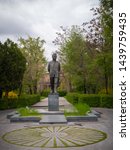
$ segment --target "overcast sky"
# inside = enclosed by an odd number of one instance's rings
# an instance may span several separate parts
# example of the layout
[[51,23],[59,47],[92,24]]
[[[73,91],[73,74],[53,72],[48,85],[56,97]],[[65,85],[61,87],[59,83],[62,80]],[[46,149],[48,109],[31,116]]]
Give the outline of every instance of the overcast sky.
[[92,12],[89,10],[93,7],[97,7],[99,4],[99,0],[0,0],[0,41],[4,42],[7,38],[9,38],[16,42],[19,37],[27,38],[27,35],[34,37],[40,37],[46,41],[45,48],[45,55],[48,60],[50,60],[52,52],[53,52],[58,48],[51,42],[55,39],[56,35],[56,32],[60,31],[60,26],[66,26],[70,27],[72,25],[81,25],[83,22],[88,21],[93,18],[92,17]]

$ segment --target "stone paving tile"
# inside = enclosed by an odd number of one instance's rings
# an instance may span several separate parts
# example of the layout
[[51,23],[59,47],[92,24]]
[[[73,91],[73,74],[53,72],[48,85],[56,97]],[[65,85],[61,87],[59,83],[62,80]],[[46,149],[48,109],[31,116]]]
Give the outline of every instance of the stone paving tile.
[[43,119],[41,119],[39,123],[42,124],[52,124],[53,122],[53,124],[57,123],[55,124],[63,123],[67,123],[67,121],[64,115],[45,115],[44,114]]

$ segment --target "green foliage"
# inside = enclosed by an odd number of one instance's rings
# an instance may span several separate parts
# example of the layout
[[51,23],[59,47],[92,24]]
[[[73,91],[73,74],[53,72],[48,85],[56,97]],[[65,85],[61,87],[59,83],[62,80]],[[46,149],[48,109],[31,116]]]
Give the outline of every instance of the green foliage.
[[65,110],[64,113],[65,116],[80,116],[80,114],[76,111],[69,112]]
[[48,97],[48,96],[50,92],[49,88],[48,90],[44,90],[41,92],[41,96]]
[[65,96],[68,101],[73,104],[77,104],[78,103],[78,99],[79,95],[78,93],[69,93]]
[[40,100],[42,100],[46,98],[47,97],[41,96],[40,95]]
[[0,110],[8,109],[8,101],[6,100],[0,99]]
[[25,69],[26,69],[26,60],[25,58],[18,47],[17,44],[8,39],[2,44],[0,41],[0,85],[3,90],[7,92],[15,89],[19,88],[22,82]]
[[13,98],[9,99],[10,98],[4,98],[1,100],[0,101],[0,108],[1,110],[4,109],[18,108],[28,106],[30,106],[40,101],[40,96],[38,95],[21,95],[21,96],[17,98]]
[[[102,89],[97,93],[100,94],[106,94],[106,92],[107,94],[106,89]],[[112,95],[113,91],[113,89],[109,88],[108,90],[108,94]]]
[[27,61],[26,67],[26,71],[24,75],[24,77],[23,84],[24,88],[28,89],[29,93],[32,94],[32,93],[36,94],[37,92],[37,86],[38,82],[43,76],[45,72],[46,64],[46,60],[44,56],[44,50],[43,46],[45,42],[45,41],[40,39],[40,37],[36,38],[28,37],[27,39],[19,38],[20,46],[21,51],[25,57]]
[[86,104],[90,106],[91,107],[100,107],[113,108],[113,97],[112,95],[102,94],[83,94],[73,93],[69,93],[66,95],[66,99],[71,103],[74,105],[80,103]]
[[101,19],[102,25],[101,23],[104,33],[103,31],[103,36],[105,40],[105,44],[106,48],[112,51],[113,47],[112,49],[113,45],[113,0],[100,0],[101,17]]
[[[62,30],[63,32],[58,34],[58,36],[55,42],[56,45],[58,40],[59,40],[60,48],[58,49],[60,49],[59,53],[60,57],[60,61],[63,69],[65,79],[69,82],[71,82],[72,85],[77,88],[79,87],[83,89],[85,92],[86,84],[87,64],[87,60],[86,45],[85,38],[82,33],[83,32],[81,28],[80,27],[75,25],[70,28],[66,28],[65,30],[62,26]],[[67,85],[67,82],[66,83]]]
[[38,111],[32,108],[26,107],[25,108],[21,108],[17,109],[17,110],[21,117],[22,116],[38,116],[39,115]]
[[82,116],[87,115],[87,113],[91,111],[90,107],[86,104],[80,103],[78,103],[74,105],[74,109],[70,111],[64,110],[65,117],[66,116]]
[[[101,10],[99,19],[98,21],[100,25],[97,29],[97,25],[94,30],[98,29],[95,32],[97,37],[93,37],[99,39],[98,44],[96,45],[94,41],[93,44],[88,41],[86,42],[84,37],[84,33],[82,29],[81,28],[77,26],[73,26],[70,28],[64,28],[62,27],[63,32],[58,34],[58,36],[54,42],[56,44],[60,46],[59,49],[60,60],[62,65],[64,76],[66,82],[65,82],[67,89],[70,89],[68,91],[72,92],[73,91],[79,91],[83,93],[98,93],[99,89],[106,88],[107,95],[108,93],[108,88],[112,88],[112,76],[113,66],[112,61],[113,63],[112,46],[112,41],[107,39],[104,44],[104,40],[105,38],[102,32],[99,35],[98,31],[101,29],[99,28],[103,29],[103,27],[100,22],[101,22],[102,16],[101,16],[103,12]],[[91,24],[91,28],[93,28],[93,24]],[[100,39],[101,37],[103,40]],[[112,29],[111,32],[112,34]],[[90,41],[92,40],[91,38]]]
[[100,107],[100,95],[94,94],[80,94],[78,98],[78,102],[81,103],[85,103],[89,105],[91,107]]
[[111,95],[101,95],[101,100],[100,98],[101,102],[100,107],[104,107],[111,108],[113,107],[113,96]]
[[75,107],[80,115],[86,115],[86,113],[90,112],[90,108],[89,105],[82,103],[77,103],[79,104],[75,104]]
[[58,90],[59,96],[62,97],[66,96],[67,92],[68,91],[62,90]]
[[19,101],[17,102],[19,102],[17,106],[20,107],[30,106],[40,101],[40,95],[20,95],[22,96],[18,99]]
[[112,74],[113,68],[113,22],[113,0],[100,0],[100,4],[99,8],[94,8],[90,9],[93,11],[93,19],[89,22],[83,23],[84,30],[86,30],[86,44],[88,48],[87,50],[88,58],[87,66],[88,70],[87,77],[88,80],[91,85],[95,84],[97,85],[96,90],[96,92],[97,94],[100,89],[105,88],[106,90],[107,95],[108,93],[108,89],[111,88],[112,88],[113,82],[112,77],[113,79],[113,72]]
[[99,92],[100,90],[105,88],[107,94],[109,93],[108,88],[112,88],[113,82],[113,26],[113,0],[100,0],[100,4],[99,8],[92,8],[93,13],[94,17],[93,18],[90,22],[83,23],[82,27],[81,27],[74,25],[69,28],[65,28],[61,26],[61,32],[56,34],[58,35],[57,36],[54,42],[54,44],[59,46],[59,50],[58,52],[60,56],[60,61],[62,65],[63,69],[64,78],[67,89],[67,91],[72,92],[76,91],[84,93],[90,93],[94,94]]

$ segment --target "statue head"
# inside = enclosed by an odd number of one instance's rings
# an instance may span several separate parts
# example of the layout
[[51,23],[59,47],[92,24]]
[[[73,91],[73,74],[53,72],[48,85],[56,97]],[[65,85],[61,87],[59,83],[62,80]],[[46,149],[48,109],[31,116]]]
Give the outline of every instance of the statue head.
[[54,53],[52,55],[53,60],[56,61],[57,57],[57,55],[58,54]]

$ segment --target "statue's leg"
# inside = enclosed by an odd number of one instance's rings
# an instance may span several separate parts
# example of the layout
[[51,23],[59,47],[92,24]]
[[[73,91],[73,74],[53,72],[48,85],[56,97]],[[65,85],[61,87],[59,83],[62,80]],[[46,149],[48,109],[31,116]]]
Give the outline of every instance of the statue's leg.
[[50,83],[51,89],[51,93],[54,93],[54,77],[50,77]]
[[58,81],[58,77],[55,77],[54,80],[54,93],[57,93]]

